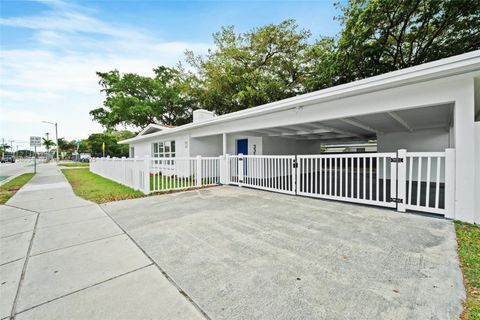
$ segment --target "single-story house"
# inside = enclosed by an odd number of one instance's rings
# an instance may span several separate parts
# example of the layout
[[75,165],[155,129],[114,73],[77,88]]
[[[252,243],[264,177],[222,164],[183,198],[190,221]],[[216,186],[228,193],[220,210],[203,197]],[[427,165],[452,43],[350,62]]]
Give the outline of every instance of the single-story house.
[[[232,155],[258,156],[279,155],[286,156],[319,155],[322,147],[330,145],[364,144],[376,139],[376,153],[381,154],[404,149],[409,152],[424,153],[431,152],[434,157],[440,156],[439,152],[453,149],[455,157],[454,170],[454,186],[445,192],[454,193],[454,213],[447,217],[480,223],[480,50],[464,54],[325,89],[240,111],[218,116],[208,110],[194,110],[192,123],[176,127],[169,127],[151,123],[135,137],[119,142],[130,146],[130,157],[162,157],[175,158],[200,156],[209,157]],[[446,173],[437,169],[437,180],[443,183]],[[438,166],[428,159],[428,169],[443,166],[438,158]],[[359,161],[356,165],[353,161],[349,164],[343,161],[338,165],[361,166]],[[415,177],[418,172],[407,169],[407,176]],[[427,166],[427,161],[419,161],[419,166]],[[427,185],[431,181],[429,172]],[[363,166],[369,163],[364,159]]]

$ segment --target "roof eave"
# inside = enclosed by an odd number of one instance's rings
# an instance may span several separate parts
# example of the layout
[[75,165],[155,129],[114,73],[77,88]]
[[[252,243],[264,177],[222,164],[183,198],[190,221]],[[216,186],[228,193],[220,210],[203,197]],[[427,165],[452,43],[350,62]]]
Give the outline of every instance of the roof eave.
[[303,106],[333,100],[380,90],[399,85],[412,84],[425,81],[437,79],[444,76],[451,76],[480,70],[480,50],[423,64],[352,82],[281,100],[262,105],[248,109],[230,113],[197,123],[191,123],[171,129],[167,131],[162,131],[145,136],[136,137],[118,142],[124,144],[145,140],[152,137],[156,137],[214,124],[280,111],[298,106]]

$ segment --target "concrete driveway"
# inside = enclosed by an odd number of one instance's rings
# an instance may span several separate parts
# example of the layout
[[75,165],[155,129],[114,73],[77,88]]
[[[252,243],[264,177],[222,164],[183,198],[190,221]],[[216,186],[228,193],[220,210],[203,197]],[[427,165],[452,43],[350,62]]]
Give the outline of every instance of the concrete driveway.
[[235,187],[217,187],[203,190],[104,204],[103,208],[135,241],[156,263],[171,280],[212,319],[457,319],[462,310],[462,301],[465,295],[456,252],[456,241],[452,222],[435,218],[425,217],[369,207],[297,197]]

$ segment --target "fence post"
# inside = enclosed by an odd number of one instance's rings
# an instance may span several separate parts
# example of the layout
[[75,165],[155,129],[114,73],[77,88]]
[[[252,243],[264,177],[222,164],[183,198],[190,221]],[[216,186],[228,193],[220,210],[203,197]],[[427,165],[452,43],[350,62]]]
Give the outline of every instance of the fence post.
[[397,212],[406,212],[406,159],[407,149],[401,149],[397,151],[397,197],[396,195],[397,201]]
[[244,177],[244,163],[243,154],[239,153],[241,154],[238,154],[238,180],[239,184],[242,183],[243,183]]
[[219,158],[219,162],[220,180],[220,184],[226,184],[226,174],[225,176],[226,169],[225,160],[225,156],[222,155],[222,156],[217,157]]
[[125,161],[126,157],[124,155],[121,159],[121,167],[122,173],[121,172],[122,179],[122,181],[125,185],[126,183],[126,159]]
[[201,166],[202,157],[199,155],[197,155],[196,160],[196,186],[199,187],[202,185],[202,164]]
[[230,184],[230,176],[231,178],[230,172],[231,168],[230,167],[230,156],[231,155],[227,154],[225,156],[225,184]]
[[454,219],[455,217],[455,163],[456,159],[455,149],[445,149],[445,185],[444,189],[445,195],[444,193],[445,203],[445,218]]
[[144,172],[143,179],[143,190],[142,190],[145,194],[149,194],[150,192],[150,172],[151,164],[150,157],[149,155],[145,155],[144,159],[144,163],[143,174]]
[[300,170],[299,163],[297,155],[295,155],[295,156],[292,160],[292,166],[291,170],[292,174],[292,192],[296,195],[301,191],[299,187],[300,177]]

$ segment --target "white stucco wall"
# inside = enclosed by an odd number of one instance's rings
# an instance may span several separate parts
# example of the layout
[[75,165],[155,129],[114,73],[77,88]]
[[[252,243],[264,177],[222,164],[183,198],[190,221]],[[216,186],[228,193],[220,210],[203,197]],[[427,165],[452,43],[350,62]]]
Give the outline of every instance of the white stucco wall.
[[475,164],[476,162],[475,171],[475,192],[476,206],[474,214],[474,219],[475,223],[480,224],[480,122],[475,122]]
[[309,141],[307,140],[297,140],[279,137],[263,137],[263,151],[265,155],[293,155],[312,154],[316,154],[320,153],[320,142],[313,140]]
[[237,140],[244,139],[248,139],[248,155],[263,155],[263,140],[262,136],[253,136],[238,134],[229,134],[227,137],[227,153],[231,155],[237,154],[236,146],[237,144]]
[[219,156],[222,155],[223,149],[223,143],[221,135],[214,135],[216,136],[211,136],[199,138],[190,138],[190,156],[194,157],[199,155],[209,157]]
[[188,135],[178,135],[180,136],[163,137],[159,138],[151,137],[153,138],[146,141],[144,141],[130,144],[130,147],[135,147],[135,157],[143,157],[146,155],[153,156],[152,151],[152,145],[154,142],[169,141],[175,140],[176,153],[176,157],[189,157],[189,139]]
[[402,132],[379,134],[377,137],[377,147],[378,152],[394,152],[400,149],[405,149],[411,152],[439,152],[451,147],[450,142],[450,133],[444,129],[431,129],[429,130],[425,130],[413,132]]

